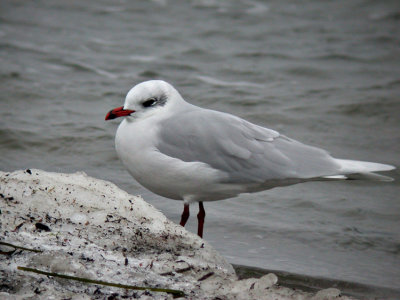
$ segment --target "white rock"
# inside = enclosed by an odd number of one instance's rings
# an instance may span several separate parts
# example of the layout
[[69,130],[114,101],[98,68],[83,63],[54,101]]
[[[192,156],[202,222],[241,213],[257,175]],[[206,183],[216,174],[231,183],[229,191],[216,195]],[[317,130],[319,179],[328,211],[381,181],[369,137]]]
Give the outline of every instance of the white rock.
[[315,300],[326,300],[335,299],[341,296],[341,291],[335,288],[327,288],[329,289],[325,289],[318,292],[316,294],[312,299]]
[[[41,253],[18,250],[12,255],[0,255],[0,284],[3,288],[1,295],[2,299],[26,298],[57,299],[65,298],[84,299],[104,299],[114,293],[130,297],[134,296],[143,299],[171,299],[172,295],[164,293],[126,290],[120,288],[86,284],[75,281],[60,279],[18,270],[16,266],[24,266],[41,270],[123,284],[183,290],[190,299],[213,299],[217,297],[224,299],[311,299],[311,294],[277,286],[277,277],[273,274],[269,274],[259,279],[238,280],[231,265],[212,248],[207,242],[167,219],[163,214],[139,197],[129,195],[110,182],[92,178],[81,172],[73,174],[60,174],[31,169],[30,172],[18,171],[11,173],[0,172],[1,240],[15,245],[42,250]],[[9,292],[3,292],[6,286]]]
[[278,280],[277,276],[275,274],[271,273],[260,278],[255,285],[255,288],[261,290],[269,288],[276,284],[277,284]]

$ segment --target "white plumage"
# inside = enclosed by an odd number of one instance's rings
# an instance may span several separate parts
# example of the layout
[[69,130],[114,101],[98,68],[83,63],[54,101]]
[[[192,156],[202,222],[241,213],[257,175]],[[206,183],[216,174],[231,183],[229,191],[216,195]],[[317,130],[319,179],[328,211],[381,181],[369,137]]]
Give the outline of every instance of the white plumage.
[[[308,181],[349,179],[390,180],[392,179],[372,172],[393,170],[393,166],[377,163],[339,159],[335,159],[324,150],[304,144],[284,136],[273,130],[258,126],[230,114],[201,108],[187,103],[171,85],[163,81],[154,80],[141,83],[132,88],[127,95],[124,106],[113,110],[108,113],[106,120],[124,116],[116,135],[116,149],[120,158],[132,176],[141,184],[153,192],[165,197],[185,201],[185,208],[180,224],[185,225],[189,211],[189,202],[200,202],[200,215],[204,214],[202,202],[224,199],[236,196],[241,193],[252,192]],[[205,221],[199,216],[199,234],[201,236],[200,223]]]

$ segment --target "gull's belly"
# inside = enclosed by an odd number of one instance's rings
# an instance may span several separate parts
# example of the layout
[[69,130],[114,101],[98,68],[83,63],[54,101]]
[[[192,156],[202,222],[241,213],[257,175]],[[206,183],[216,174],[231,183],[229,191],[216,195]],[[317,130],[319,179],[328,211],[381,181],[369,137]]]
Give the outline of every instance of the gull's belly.
[[223,174],[207,165],[199,162],[186,162],[166,156],[154,149],[150,149],[138,155],[126,155],[126,152],[120,149],[118,154],[132,176],[144,187],[157,194],[171,199],[184,200],[187,202],[198,201],[207,201],[218,200],[232,197],[244,191],[244,186],[222,183]]
[[123,121],[118,129],[116,137],[116,150],[119,157],[132,176],[143,186],[153,192],[160,195],[171,199],[184,200],[187,202],[196,201],[208,201],[224,199],[236,196],[240,193],[246,189],[240,185],[223,183],[227,175],[221,171],[217,170],[202,162],[185,162],[179,159],[168,156],[160,152],[157,148],[157,132],[154,125],[151,131],[145,125],[130,123]]

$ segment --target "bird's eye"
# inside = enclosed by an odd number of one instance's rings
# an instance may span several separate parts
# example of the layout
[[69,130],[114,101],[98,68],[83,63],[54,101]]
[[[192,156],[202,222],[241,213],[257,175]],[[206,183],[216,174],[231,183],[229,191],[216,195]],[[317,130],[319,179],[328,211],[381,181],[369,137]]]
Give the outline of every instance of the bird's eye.
[[149,107],[154,105],[157,101],[157,99],[153,98],[151,98],[142,103],[143,107]]

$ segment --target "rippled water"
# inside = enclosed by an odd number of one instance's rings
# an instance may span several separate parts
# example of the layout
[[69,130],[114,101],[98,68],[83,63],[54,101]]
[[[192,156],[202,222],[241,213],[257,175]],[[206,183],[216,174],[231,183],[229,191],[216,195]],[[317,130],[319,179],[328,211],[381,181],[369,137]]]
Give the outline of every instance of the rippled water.
[[[9,1],[0,2],[0,169],[38,168],[60,172],[84,171],[93,176],[112,181],[132,194],[140,194],[174,221],[179,221],[182,203],[161,198],[145,190],[132,180],[116,157],[113,141],[118,122],[103,122],[108,109],[122,105],[126,93],[134,84],[148,79],[161,78],[173,84],[189,102],[200,106],[232,113],[251,121],[272,128],[301,141],[327,149],[336,157],[376,161],[400,166],[400,5],[398,1],[221,1],[206,0],[200,1]],[[386,287],[397,288],[400,281],[400,181],[399,170],[389,173],[398,180],[391,183],[353,182],[309,183],[206,204],[207,213],[205,238],[232,262],[242,264]],[[193,207],[188,229],[195,232],[197,207]]]

